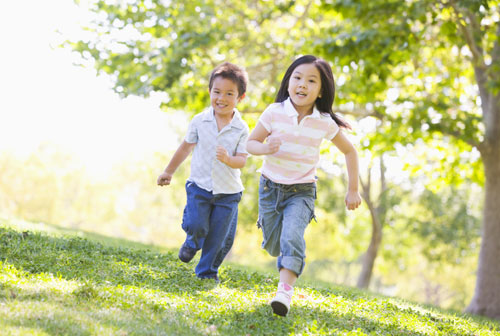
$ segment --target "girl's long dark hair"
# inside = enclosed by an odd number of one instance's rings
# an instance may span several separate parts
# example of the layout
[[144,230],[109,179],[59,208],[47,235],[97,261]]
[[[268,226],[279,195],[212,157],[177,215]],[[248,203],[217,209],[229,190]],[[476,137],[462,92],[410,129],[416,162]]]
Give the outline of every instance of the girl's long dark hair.
[[338,126],[350,129],[351,127],[349,124],[334,113],[332,108],[335,96],[335,85],[332,71],[330,65],[324,60],[312,55],[304,55],[295,60],[288,68],[281,82],[280,88],[276,97],[275,102],[282,102],[289,98],[288,90],[290,77],[295,69],[302,64],[314,64],[320,73],[321,81],[321,89],[320,96],[316,100],[315,105],[318,110],[323,113],[328,113],[337,124]]

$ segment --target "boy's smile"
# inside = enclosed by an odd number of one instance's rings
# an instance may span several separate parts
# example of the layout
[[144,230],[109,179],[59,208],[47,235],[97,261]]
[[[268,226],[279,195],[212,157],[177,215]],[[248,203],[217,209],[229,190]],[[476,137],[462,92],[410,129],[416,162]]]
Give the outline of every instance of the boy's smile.
[[213,108],[215,114],[221,117],[232,117],[233,110],[242,97],[239,97],[238,87],[236,83],[229,79],[219,76],[214,79],[212,87],[210,91],[210,95],[211,105]]

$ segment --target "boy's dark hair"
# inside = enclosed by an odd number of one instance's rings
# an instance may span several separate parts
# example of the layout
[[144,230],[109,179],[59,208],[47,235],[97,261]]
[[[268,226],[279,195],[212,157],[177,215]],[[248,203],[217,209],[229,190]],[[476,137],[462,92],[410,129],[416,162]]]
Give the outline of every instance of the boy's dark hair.
[[245,94],[248,80],[248,75],[244,69],[234,64],[228,62],[224,62],[216,67],[212,72],[210,76],[209,83],[209,90],[212,90],[213,83],[216,77],[220,77],[231,80],[237,85],[238,89],[238,98]]
[[295,60],[288,68],[281,82],[280,88],[276,97],[275,102],[282,102],[289,98],[288,87],[290,78],[296,68],[303,64],[314,64],[320,73],[321,83],[321,91],[319,96],[316,100],[315,105],[318,110],[323,113],[328,113],[337,124],[338,126],[346,128],[351,128],[349,124],[334,113],[332,107],[335,96],[335,84],[333,74],[330,65],[324,60],[312,55],[304,55]]

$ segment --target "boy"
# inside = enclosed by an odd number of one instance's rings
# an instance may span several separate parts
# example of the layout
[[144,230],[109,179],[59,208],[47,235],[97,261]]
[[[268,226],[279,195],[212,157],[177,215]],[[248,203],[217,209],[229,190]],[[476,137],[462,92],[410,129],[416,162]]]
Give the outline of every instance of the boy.
[[170,184],[173,174],[182,162],[193,152],[190,176],[186,183],[187,203],[184,210],[182,226],[187,235],[186,239],[179,251],[179,259],[186,263],[192,260],[198,250],[202,250],[199,262],[195,269],[196,277],[218,280],[218,269],[233,244],[236,229],[238,212],[238,204],[241,199],[243,187],[240,177],[240,169],[245,165],[247,157],[246,145],[249,129],[236,108],[237,103],[244,98],[248,79],[245,71],[236,65],[226,62],[216,67],[212,72],[209,81],[210,107],[193,118],[189,125],[187,135],[163,172],[158,177],[157,184],[161,186]]

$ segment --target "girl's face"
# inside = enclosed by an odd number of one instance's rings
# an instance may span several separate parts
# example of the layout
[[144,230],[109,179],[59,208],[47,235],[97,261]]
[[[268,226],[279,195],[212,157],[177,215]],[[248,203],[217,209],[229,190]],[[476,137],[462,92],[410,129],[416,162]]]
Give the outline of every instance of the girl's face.
[[238,88],[236,83],[229,79],[218,76],[214,79],[212,87],[210,91],[210,96],[211,104],[214,110],[215,114],[222,116],[232,116],[233,110],[241,99],[238,96]]
[[315,102],[321,91],[321,79],[319,71],[314,64],[301,64],[295,68],[289,80],[288,91],[290,97],[294,105],[300,113],[300,111],[312,112]]

